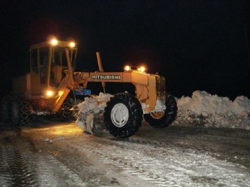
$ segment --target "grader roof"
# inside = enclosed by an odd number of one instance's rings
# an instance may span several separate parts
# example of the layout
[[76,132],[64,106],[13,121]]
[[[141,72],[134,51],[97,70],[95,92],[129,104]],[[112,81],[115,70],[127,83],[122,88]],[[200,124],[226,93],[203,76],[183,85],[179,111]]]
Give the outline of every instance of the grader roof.
[[[52,47],[51,41],[48,41],[44,42],[36,44],[30,46],[30,50],[35,49],[37,49],[45,47]],[[56,46],[59,47],[66,47],[64,48],[70,47],[70,43],[72,42],[66,41],[62,41],[58,40],[58,42]],[[76,48],[75,46],[74,49]]]

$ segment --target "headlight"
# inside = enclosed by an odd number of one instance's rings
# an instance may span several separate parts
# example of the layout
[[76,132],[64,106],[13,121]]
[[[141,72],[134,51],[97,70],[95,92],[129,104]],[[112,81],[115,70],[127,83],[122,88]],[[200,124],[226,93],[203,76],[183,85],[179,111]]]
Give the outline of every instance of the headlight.
[[47,90],[45,93],[46,97],[50,98],[54,96],[55,92],[51,90]]
[[131,66],[127,65],[124,67],[125,72],[126,71],[131,71]]

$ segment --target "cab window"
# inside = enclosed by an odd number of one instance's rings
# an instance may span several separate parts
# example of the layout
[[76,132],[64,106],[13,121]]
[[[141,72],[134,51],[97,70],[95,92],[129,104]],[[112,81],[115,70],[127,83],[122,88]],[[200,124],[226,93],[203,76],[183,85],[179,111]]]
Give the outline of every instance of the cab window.
[[34,49],[30,51],[30,55],[31,67],[31,71],[35,72],[37,75],[38,71],[38,50],[36,49]]
[[46,84],[47,80],[48,71],[49,55],[49,48],[41,48],[39,52],[41,53],[39,53],[40,69],[40,84]]

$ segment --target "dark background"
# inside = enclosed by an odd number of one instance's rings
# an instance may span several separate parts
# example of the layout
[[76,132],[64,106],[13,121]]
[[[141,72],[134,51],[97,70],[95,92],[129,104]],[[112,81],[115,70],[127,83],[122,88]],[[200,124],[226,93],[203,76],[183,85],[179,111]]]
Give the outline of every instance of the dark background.
[[167,90],[171,92],[176,96],[190,95],[196,90],[204,90],[212,94],[217,94],[221,96],[227,96],[233,99],[239,95],[250,96],[250,13],[249,0],[160,0],[156,1],[150,0],[78,0],[62,1],[56,0],[44,1],[1,0],[0,6],[1,42],[1,77],[0,81],[1,87],[0,96],[6,95],[11,89],[11,78],[29,72],[29,56],[28,49],[30,44],[45,41],[49,35],[53,34],[61,40],[72,38],[77,41],[79,50],[78,63],[78,70],[87,70],[92,71],[97,70],[95,52],[100,51],[105,71],[123,71],[123,66],[128,63],[135,66],[142,63],[147,64],[149,73],[158,72],[166,77]]

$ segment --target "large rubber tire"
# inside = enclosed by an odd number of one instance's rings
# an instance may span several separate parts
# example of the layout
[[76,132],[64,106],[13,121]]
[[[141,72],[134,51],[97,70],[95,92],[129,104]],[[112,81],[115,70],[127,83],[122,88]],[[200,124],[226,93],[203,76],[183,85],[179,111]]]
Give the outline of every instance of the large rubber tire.
[[73,107],[73,103],[70,98],[66,98],[59,110],[56,114],[57,118],[61,121],[70,121],[68,120],[73,119],[72,112],[70,109]]
[[22,99],[17,99],[12,101],[12,109],[11,111],[12,123],[17,126],[22,126],[26,125],[29,121],[30,119],[30,115],[29,104],[26,100]]
[[1,103],[1,120],[4,122],[10,122],[11,120],[11,109],[12,101],[11,96],[6,96],[2,98]]
[[144,118],[152,127],[159,128],[163,128],[168,126],[175,120],[177,113],[177,104],[174,97],[172,95],[168,95],[166,98],[166,109],[163,115],[159,117],[154,117],[153,114],[146,114],[145,113]]
[[140,102],[133,96],[127,93],[119,93],[112,97],[108,103],[105,109],[104,116],[104,122],[109,133],[115,137],[122,138],[126,138],[131,136],[138,131],[139,127],[141,126],[142,118],[143,111],[142,110]]

